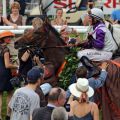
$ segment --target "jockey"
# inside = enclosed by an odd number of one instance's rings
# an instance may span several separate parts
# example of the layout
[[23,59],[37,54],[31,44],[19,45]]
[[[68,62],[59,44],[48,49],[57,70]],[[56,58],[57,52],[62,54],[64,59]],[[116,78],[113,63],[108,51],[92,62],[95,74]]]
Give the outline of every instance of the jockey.
[[94,61],[99,61],[108,60],[112,58],[112,54],[114,53],[117,48],[117,46],[113,39],[113,38],[110,32],[105,25],[104,20],[104,14],[102,10],[98,8],[93,8],[89,13],[89,20],[90,24],[92,27],[92,33],[91,31],[88,35],[88,39],[87,42],[81,43],[79,43],[81,47],[85,48],[85,50],[78,51],[77,55],[79,59],[80,58],[83,56],[85,56]]

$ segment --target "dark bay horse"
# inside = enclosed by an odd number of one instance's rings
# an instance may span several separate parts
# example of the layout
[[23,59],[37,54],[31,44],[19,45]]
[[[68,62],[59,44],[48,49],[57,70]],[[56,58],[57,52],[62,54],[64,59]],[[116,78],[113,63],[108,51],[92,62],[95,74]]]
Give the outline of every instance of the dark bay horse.
[[[53,65],[51,66],[50,66],[50,71],[54,71],[52,70],[51,69],[55,69],[54,70],[56,74],[59,68],[62,64],[64,61],[65,55],[69,52],[68,48],[64,47],[66,45],[65,43],[60,36],[60,35],[56,30],[55,28],[50,25],[46,20],[41,27],[35,30],[28,30],[28,32],[27,32],[21,36],[17,39],[14,45],[16,49],[27,49],[25,50],[29,49],[40,48],[42,51],[46,62],[49,62]],[[64,46],[62,47],[59,46]]]
[[28,46],[35,47],[33,46],[41,48],[43,50],[44,56],[46,61],[52,62],[55,68],[55,70],[57,70],[63,62],[66,54],[68,53],[68,49],[63,47],[58,47],[61,46],[65,46],[65,43],[60,36],[60,35],[48,22],[44,22],[42,26],[43,27],[41,27],[36,30],[31,30],[25,34],[24,34],[16,40],[15,44],[14,44],[16,49]]
[[119,64],[119,65],[117,65],[110,62],[112,61],[108,61],[109,65],[107,69],[108,73],[108,76],[106,80],[105,84],[102,88],[101,94],[102,106],[103,120],[120,120],[120,61],[120,57],[113,60]]
[[[103,119],[101,120],[120,120],[120,57],[117,58],[113,60],[110,60],[106,61],[108,64],[107,71],[108,73],[104,86],[99,89],[95,91],[95,102],[102,107],[102,117]],[[98,63],[100,65],[101,63],[102,62]]]

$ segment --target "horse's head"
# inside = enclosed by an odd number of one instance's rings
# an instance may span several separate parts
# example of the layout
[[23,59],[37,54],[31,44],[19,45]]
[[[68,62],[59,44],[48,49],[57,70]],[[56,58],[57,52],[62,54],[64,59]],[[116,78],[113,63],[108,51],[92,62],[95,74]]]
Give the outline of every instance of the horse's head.
[[[35,30],[32,30],[26,33],[17,39],[14,46],[15,46],[16,49],[21,48],[29,48],[25,46],[36,46],[42,48],[43,48],[43,53],[45,57],[46,61],[52,62],[54,65],[56,70],[60,66],[64,59],[65,55],[66,54],[68,53],[68,49],[67,49],[63,47],[60,46],[65,46],[65,42],[61,39],[60,35],[55,28],[51,26],[48,22],[45,21],[42,26]],[[60,47],[58,47],[59,45]]]
[[44,47],[45,43],[46,43],[47,33],[46,28],[45,30],[44,26],[40,27],[38,29],[34,30],[33,29],[31,30],[29,30],[23,34],[23,35],[16,39],[15,44],[14,42],[15,49],[17,49],[28,46],[37,46]]

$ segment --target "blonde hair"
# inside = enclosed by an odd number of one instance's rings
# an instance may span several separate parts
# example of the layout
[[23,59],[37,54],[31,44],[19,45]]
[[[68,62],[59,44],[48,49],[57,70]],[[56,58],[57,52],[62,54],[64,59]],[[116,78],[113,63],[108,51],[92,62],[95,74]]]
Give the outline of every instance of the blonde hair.
[[35,29],[41,27],[43,23],[43,20],[41,18],[37,17],[32,20],[32,24]]
[[13,2],[11,5],[11,9],[16,8],[20,10],[20,6],[19,2]]
[[79,99],[80,104],[81,103],[86,103],[84,102],[88,103],[89,101],[89,100],[88,96],[86,92],[82,93]]

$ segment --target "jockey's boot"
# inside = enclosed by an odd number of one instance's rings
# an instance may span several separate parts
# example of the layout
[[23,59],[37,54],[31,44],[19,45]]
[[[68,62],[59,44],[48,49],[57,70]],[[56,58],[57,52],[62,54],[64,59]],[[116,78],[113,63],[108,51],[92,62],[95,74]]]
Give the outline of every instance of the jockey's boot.
[[91,60],[89,60],[86,56],[82,56],[80,60],[82,62],[83,66],[85,66],[86,67],[88,71],[88,75],[87,78],[94,77],[98,76],[100,73],[100,68],[99,68],[93,64]]

